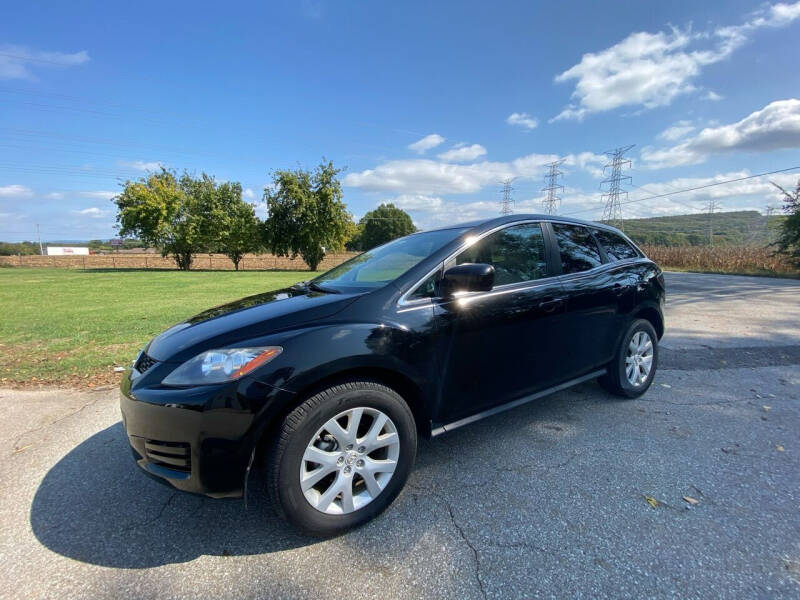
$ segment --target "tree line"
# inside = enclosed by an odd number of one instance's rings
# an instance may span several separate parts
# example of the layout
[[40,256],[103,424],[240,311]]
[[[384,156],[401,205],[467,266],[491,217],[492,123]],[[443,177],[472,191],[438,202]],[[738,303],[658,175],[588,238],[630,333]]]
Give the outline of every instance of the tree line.
[[219,182],[203,172],[198,178],[185,172],[181,175],[165,168],[134,181],[126,181],[121,194],[114,198],[120,237],[135,237],[150,246],[158,248],[164,257],[171,256],[180,269],[188,270],[196,254],[203,252],[219,252],[229,257],[237,270],[244,254],[268,251],[278,256],[299,257],[315,272],[327,253],[345,250],[366,250],[417,230],[408,214],[391,204],[384,204],[369,212],[356,224],[342,199],[343,195],[338,175],[343,171],[325,160],[313,170],[278,170],[273,173],[272,185],[263,191],[268,217],[262,220],[256,215],[254,206],[243,199],[241,185],[236,182]]

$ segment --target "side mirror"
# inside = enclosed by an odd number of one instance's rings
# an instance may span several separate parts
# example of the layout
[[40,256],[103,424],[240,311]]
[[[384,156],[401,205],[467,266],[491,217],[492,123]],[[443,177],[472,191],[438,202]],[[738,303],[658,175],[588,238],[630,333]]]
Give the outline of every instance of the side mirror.
[[443,275],[439,283],[438,297],[451,297],[457,292],[465,292],[488,291],[492,289],[494,282],[495,270],[492,265],[481,263],[466,263],[449,268]]

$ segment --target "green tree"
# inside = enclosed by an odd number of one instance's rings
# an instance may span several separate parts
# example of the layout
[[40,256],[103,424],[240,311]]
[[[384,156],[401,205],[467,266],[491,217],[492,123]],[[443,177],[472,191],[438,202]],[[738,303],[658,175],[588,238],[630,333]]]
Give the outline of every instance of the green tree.
[[337,177],[341,170],[335,168],[332,162],[323,162],[312,172],[301,169],[276,171],[273,175],[273,189],[266,188],[264,194],[269,214],[263,229],[265,246],[277,256],[301,256],[311,270],[316,271],[326,252],[342,249],[352,226],[352,219],[342,199],[341,185]]
[[21,254],[22,255],[30,255],[39,254],[39,247],[37,243],[25,241],[17,243],[0,242],[0,256],[9,256]]
[[220,215],[218,196],[220,188],[233,184],[217,185],[213,178],[205,174],[196,179],[185,172],[179,179],[174,172],[162,168],[159,172],[153,173],[136,181],[127,181],[121,194],[114,199],[117,206],[117,220],[120,236],[135,236],[147,245],[159,248],[163,256],[171,255],[180,269],[189,270],[195,253],[208,249],[214,243],[215,231]]
[[382,204],[374,210],[366,213],[359,222],[360,233],[359,238],[360,249],[365,251],[397,238],[413,233],[417,231],[409,215],[401,209],[390,204]]
[[800,267],[800,181],[799,179],[793,192],[788,191],[778,185],[773,183],[781,192],[784,198],[784,204],[783,209],[787,216],[782,222],[778,237],[774,243],[778,252],[787,256],[796,266]]
[[221,251],[229,257],[238,272],[240,262],[244,254],[260,250],[262,246],[260,222],[255,213],[254,207],[241,199],[241,188],[239,188],[239,195],[226,197],[225,214],[220,222],[218,243]]

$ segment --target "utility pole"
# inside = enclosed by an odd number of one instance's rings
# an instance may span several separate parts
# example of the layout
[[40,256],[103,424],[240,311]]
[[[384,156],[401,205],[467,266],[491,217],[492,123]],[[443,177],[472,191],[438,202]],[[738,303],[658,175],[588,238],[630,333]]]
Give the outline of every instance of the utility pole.
[[40,255],[44,255],[40,236],[40,228],[39,224],[36,225],[37,233],[37,237],[38,243],[40,250]]
[[545,165],[549,168],[545,178],[546,187],[541,190],[547,193],[545,199],[542,201],[545,213],[551,215],[556,214],[561,202],[561,198],[557,193],[563,190],[564,186],[558,184],[558,177],[564,174],[559,170],[559,166],[566,160],[562,159]]
[[604,167],[604,173],[610,169],[610,175],[601,182],[601,191],[605,185],[605,192],[601,196],[601,200],[605,202],[602,220],[624,231],[620,197],[627,198],[627,192],[622,190],[622,181],[630,182],[632,178],[622,174],[623,169],[631,167],[631,160],[624,158],[624,154],[634,147],[634,144],[623,147],[619,147],[604,153],[611,159]]
[[514,202],[510,195],[514,188],[511,185],[515,178],[507,178],[502,182],[503,186],[502,192],[501,211],[501,215],[508,215],[514,213],[513,206]]
[[714,212],[718,209],[718,205],[714,199],[710,199],[706,207],[708,214],[708,220],[709,242],[709,246],[713,247],[713,216]]
[[777,208],[771,205],[767,205],[765,209],[765,223],[764,227],[766,239],[772,241],[771,223],[771,219]]

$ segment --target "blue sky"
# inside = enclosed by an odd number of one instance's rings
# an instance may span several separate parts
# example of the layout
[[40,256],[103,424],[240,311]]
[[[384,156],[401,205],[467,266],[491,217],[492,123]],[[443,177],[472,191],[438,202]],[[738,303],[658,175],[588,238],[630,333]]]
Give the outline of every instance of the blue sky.
[[[400,2],[152,3],[16,3],[0,20],[0,240],[32,239],[38,222],[44,239],[108,238],[114,234],[113,196],[122,183],[160,165],[242,182],[249,201],[259,202],[272,169],[315,166],[323,156],[344,168],[345,200],[356,218],[381,202],[392,201],[407,209],[421,228],[498,214],[501,179],[513,176],[517,212],[540,211],[545,163],[564,158],[561,214],[600,218],[603,151],[632,143],[629,200],[800,164],[800,43],[800,3],[727,2]],[[779,204],[769,180],[792,187],[800,170],[625,206],[625,217],[697,212],[713,196],[725,211]]]

